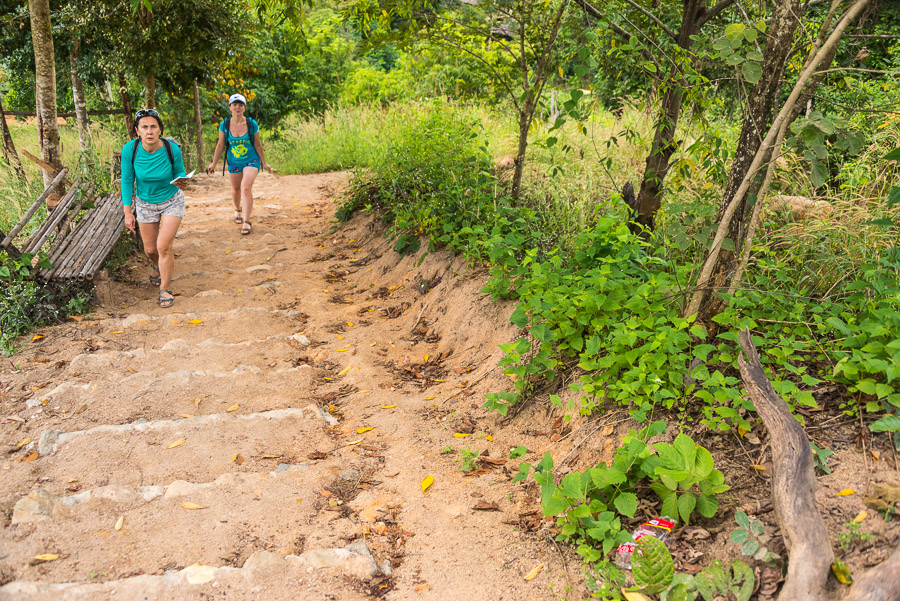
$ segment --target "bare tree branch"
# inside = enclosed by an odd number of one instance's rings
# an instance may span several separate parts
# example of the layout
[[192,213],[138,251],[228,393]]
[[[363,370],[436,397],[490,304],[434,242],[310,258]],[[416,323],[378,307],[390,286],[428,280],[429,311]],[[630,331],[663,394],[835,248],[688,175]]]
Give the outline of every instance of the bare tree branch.
[[714,7],[710,9],[701,17],[698,29],[717,16],[723,11],[734,3],[737,0],[720,0]]
[[673,39],[673,41],[677,39],[677,33],[668,28],[662,21],[651,12],[643,7],[633,0],[624,0],[625,2],[633,7],[656,23],[663,31]]

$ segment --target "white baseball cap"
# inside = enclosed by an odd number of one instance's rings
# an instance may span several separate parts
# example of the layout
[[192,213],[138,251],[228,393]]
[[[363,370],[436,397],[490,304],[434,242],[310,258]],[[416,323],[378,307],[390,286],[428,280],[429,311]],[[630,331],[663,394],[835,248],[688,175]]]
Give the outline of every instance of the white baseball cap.
[[237,93],[230,96],[228,103],[230,105],[235,102],[239,102],[245,105],[247,104],[246,98],[241,94]]

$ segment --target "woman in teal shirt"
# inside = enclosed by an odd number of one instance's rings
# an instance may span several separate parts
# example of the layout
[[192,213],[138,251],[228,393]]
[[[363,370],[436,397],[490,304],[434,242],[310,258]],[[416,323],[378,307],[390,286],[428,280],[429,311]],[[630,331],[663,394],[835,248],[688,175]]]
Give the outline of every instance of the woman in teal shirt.
[[207,173],[212,174],[227,141],[228,149],[225,159],[227,163],[232,187],[232,199],[235,212],[234,222],[241,225],[241,234],[246,235],[252,232],[251,218],[253,206],[252,186],[261,168],[272,171],[265,159],[259,133],[259,125],[252,119],[245,116],[246,100],[242,94],[233,94],[229,99],[229,105],[232,115],[230,119],[221,121],[219,128],[219,137],[212,162],[207,166]]
[[162,138],[164,128],[158,112],[151,109],[142,109],[135,113],[133,134],[137,137],[124,145],[121,156],[121,192],[126,228],[135,234],[135,221],[141,224],[139,228],[145,251],[153,266],[150,281],[159,287],[158,304],[165,309],[174,305],[174,294],[168,289],[174,270],[173,242],[185,212],[185,198],[183,190],[188,186],[184,181],[172,184],[172,180],[186,175],[182,154],[177,144],[172,144]]

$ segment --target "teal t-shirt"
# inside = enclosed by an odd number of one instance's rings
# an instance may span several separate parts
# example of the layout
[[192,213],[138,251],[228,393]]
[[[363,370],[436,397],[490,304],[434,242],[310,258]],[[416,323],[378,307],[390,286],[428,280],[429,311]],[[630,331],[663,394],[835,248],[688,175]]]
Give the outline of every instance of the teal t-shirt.
[[246,117],[248,128],[248,133],[241,136],[234,137],[226,128],[226,121],[224,120],[220,123],[219,130],[224,133],[229,144],[229,150],[226,158],[229,165],[244,165],[260,158],[252,142],[252,137],[259,131],[259,127],[256,121],[251,118]]
[[[178,188],[170,183],[173,179],[186,175],[182,153],[177,144],[171,143],[174,164],[174,168],[163,146],[151,153],[145,151],[139,139],[134,139],[123,146],[121,157],[121,189],[123,205],[128,206],[132,204],[133,192],[142,200],[148,203],[158,203],[166,201],[177,192]],[[133,164],[132,160],[134,144],[139,145]],[[135,191],[135,181],[137,186]]]

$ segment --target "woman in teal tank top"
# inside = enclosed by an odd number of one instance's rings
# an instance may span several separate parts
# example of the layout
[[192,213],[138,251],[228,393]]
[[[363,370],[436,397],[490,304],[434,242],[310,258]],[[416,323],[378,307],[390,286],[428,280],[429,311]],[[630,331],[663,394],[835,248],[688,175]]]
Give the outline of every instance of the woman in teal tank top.
[[229,99],[229,107],[233,116],[219,125],[219,137],[212,162],[207,166],[207,173],[212,174],[227,141],[228,151],[225,158],[232,187],[232,200],[235,212],[234,217],[235,223],[241,225],[241,234],[246,235],[252,232],[251,220],[253,208],[252,186],[261,168],[272,171],[265,159],[259,133],[259,125],[252,119],[245,116],[246,100],[242,94],[233,94]]

